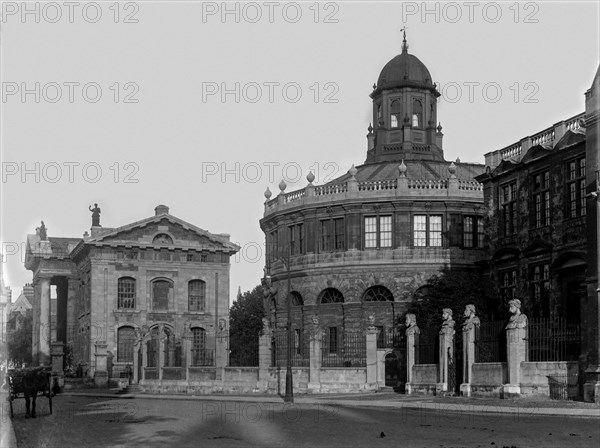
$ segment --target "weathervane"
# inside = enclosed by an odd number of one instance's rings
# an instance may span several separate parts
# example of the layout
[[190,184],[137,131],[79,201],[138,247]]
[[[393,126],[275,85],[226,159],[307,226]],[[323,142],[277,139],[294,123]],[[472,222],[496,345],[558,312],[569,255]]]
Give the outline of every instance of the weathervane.
[[406,32],[407,26],[405,26],[399,30],[402,32],[403,32],[403,41],[402,48],[403,52],[408,50],[408,47],[406,39]]

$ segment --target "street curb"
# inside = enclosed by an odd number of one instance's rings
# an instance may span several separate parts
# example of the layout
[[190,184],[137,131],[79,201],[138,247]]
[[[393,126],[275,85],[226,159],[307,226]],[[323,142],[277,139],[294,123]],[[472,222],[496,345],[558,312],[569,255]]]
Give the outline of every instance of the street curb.
[[[359,407],[369,407],[393,409],[436,410],[440,412],[481,413],[519,415],[524,417],[539,416],[558,416],[596,418],[600,418],[600,409],[580,409],[503,406],[428,402],[418,401],[406,401],[368,400],[329,399],[325,397],[314,398],[308,397],[296,397],[294,400],[295,404]],[[280,396],[269,396],[199,395],[135,394],[126,394],[92,393],[64,392],[59,395],[115,399],[156,399],[161,400],[165,399],[199,401],[232,401],[254,403],[258,402],[286,404]]]

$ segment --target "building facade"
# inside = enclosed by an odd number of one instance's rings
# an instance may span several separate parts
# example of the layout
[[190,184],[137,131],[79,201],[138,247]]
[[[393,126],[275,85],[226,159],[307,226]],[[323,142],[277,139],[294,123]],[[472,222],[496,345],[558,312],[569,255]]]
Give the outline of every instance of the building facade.
[[266,241],[265,305],[269,312],[270,327],[276,330],[286,327],[287,315],[288,280],[292,307],[292,319],[298,356],[308,347],[297,338],[317,319],[324,334],[323,350],[335,355],[352,333],[364,333],[367,323],[378,327],[380,338],[389,333],[417,290],[426,285],[427,279],[444,268],[463,270],[474,269],[483,244],[483,189],[475,177],[483,172],[483,165],[444,160],[442,129],[437,117],[437,99],[440,95],[427,67],[409,51],[405,37],[401,53],[385,64],[371,93],[374,125],[368,126],[366,162],[325,185],[313,185],[314,176],[310,172],[307,187],[287,193],[285,181],[279,184],[280,193],[274,199],[269,189],[265,192],[264,216],[260,222]]
[[[591,88],[586,93],[586,111],[556,123],[507,147],[485,154],[486,172],[476,178],[484,185],[486,216],[484,224],[488,229],[484,264],[486,273],[499,292],[504,305],[513,299],[520,299],[524,313],[538,324],[546,319],[554,329],[554,336],[549,334],[539,353],[529,350],[528,361],[578,361],[578,371],[573,374],[585,399],[592,402],[599,394],[598,344],[599,339],[597,235],[598,147],[598,73]],[[560,346],[557,336],[570,338],[569,328],[578,331],[572,353],[556,353],[550,346]]]
[[100,210],[96,205],[93,210],[91,233],[86,232],[82,238],[50,237],[43,222],[34,235],[28,235],[25,267],[33,272],[33,353],[39,363],[49,363],[54,350],[65,353],[72,363],[72,368],[101,382],[107,375],[118,377],[121,372],[131,371],[135,380],[160,379],[166,374],[178,378],[187,353],[182,344],[185,335],[190,341],[195,362],[212,367],[222,354],[215,353],[217,332],[228,329],[230,256],[240,248],[230,242],[228,234],[212,234],[169,214],[169,207],[158,205],[153,216],[115,229],[100,226]]

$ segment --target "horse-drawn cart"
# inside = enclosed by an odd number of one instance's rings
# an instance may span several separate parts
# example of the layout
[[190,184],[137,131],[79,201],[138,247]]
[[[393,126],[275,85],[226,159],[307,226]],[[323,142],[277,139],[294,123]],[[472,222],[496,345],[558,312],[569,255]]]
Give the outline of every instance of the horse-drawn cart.
[[[8,377],[9,393],[8,399],[10,403],[11,419],[13,416],[13,401],[18,398],[25,398],[26,404],[26,417],[36,418],[36,397],[40,394],[47,397],[49,401],[49,411],[52,415],[52,390],[51,373],[49,368],[41,367],[35,368],[9,369],[7,373]],[[31,413],[30,410],[30,398],[32,400]]]

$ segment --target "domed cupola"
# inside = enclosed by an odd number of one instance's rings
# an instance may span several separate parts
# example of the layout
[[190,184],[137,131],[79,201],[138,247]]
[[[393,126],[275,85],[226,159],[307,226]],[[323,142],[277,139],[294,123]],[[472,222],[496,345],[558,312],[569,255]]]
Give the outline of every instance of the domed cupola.
[[373,118],[374,128],[369,130],[368,141],[367,163],[375,163],[383,161],[395,161],[416,159],[443,160],[441,132],[436,132],[437,118],[437,99],[440,95],[428,69],[416,56],[409,54],[405,31],[404,30],[402,52],[387,63],[382,70],[370,96],[373,101]]
[[372,98],[376,96],[382,91],[396,88],[407,87],[413,87],[427,89],[431,90],[435,95],[436,89],[434,85],[429,71],[425,65],[415,56],[408,53],[408,47],[404,39],[402,53],[391,60],[385,65],[380,74],[375,89],[371,95]]

